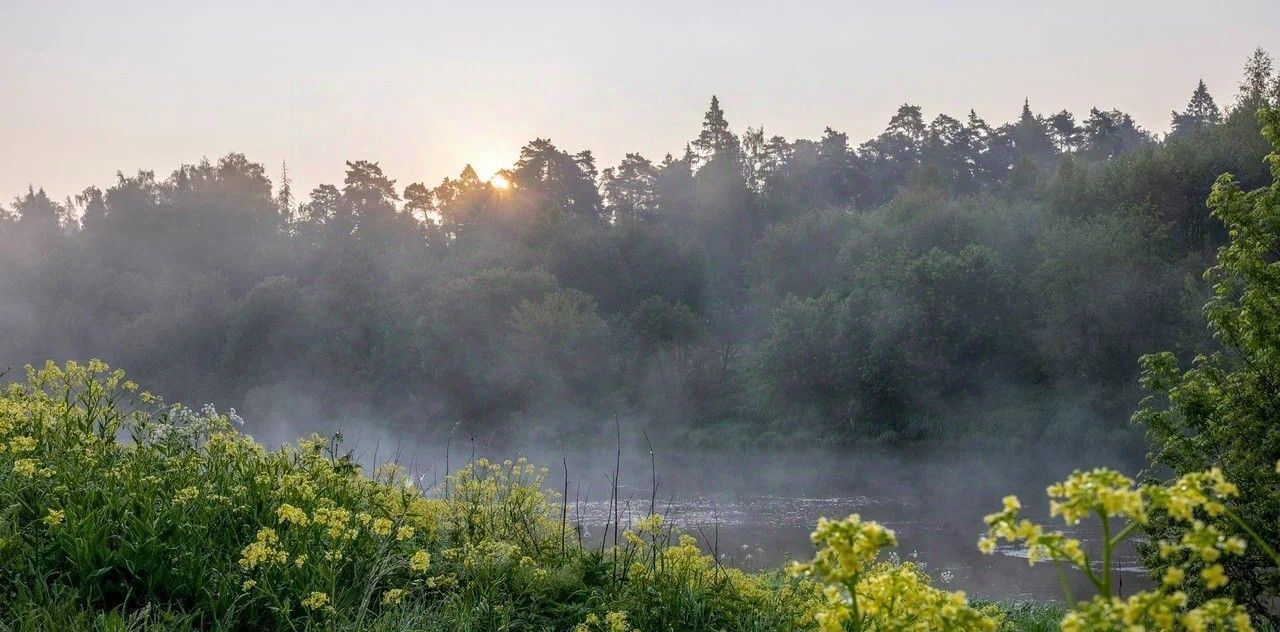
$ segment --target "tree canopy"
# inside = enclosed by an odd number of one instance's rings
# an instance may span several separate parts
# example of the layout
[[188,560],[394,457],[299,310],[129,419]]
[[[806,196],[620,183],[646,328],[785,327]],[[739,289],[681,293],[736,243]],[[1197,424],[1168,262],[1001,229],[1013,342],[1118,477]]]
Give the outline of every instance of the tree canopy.
[[372,160],[349,160],[342,183],[322,184],[297,197],[285,165],[274,183],[263,166],[239,154],[179,167],[165,177],[143,170],[60,202],[33,186],[0,216],[0,367],[52,357],[102,357],[185,401],[241,401],[247,417],[287,414],[274,408],[305,394],[337,412],[357,408],[394,426],[444,434],[460,420],[472,431],[517,439],[522,431],[553,427],[565,441],[594,432],[593,420],[632,415],[671,440],[902,442],[982,435],[988,440],[1021,441],[1067,430],[1102,444],[1135,437],[1118,419],[1136,393],[1139,354],[1168,348],[1179,358],[1217,344],[1198,323],[1198,306],[1209,289],[1196,273],[1239,226],[1225,210],[1245,203],[1223,183],[1214,194],[1221,224],[1203,208],[1214,176],[1229,171],[1242,191],[1269,182],[1255,110],[1278,100],[1270,58],[1262,51],[1249,58],[1238,101],[1223,112],[1201,81],[1162,138],[1113,107],[1042,113],[1025,100],[1018,119],[998,125],[972,111],[950,115],[903,103],[878,135],[859,143],[830,126],[813,139],[788,139],[759,128],[734,131],[730,106],[713,97],[699,127],[691,116],[689,144],[657,160],[634,152],[600,170],[593,153],[535,137],[508,168],[488,180],[469,165],[437,184],[399,183]]

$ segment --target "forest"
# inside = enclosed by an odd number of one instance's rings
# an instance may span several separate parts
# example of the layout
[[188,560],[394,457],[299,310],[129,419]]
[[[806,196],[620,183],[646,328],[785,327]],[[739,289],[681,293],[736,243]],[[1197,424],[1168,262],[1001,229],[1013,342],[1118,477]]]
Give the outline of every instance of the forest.
[[496,442],[535,434],[555,443],[595,436],[618,415],[666,442],[774,445],[818,439],[832,445],[893,445],[952,440],[1019,442],[1065,434],[1098,444],[1138,442],[1126,419],[1138,394],[1138,355],[1168,348],[1183,358],[1214,345],[1200,315],[1209,288],[1201,273],[1228,235],[1204,206],[1214,178],[1229,171],[1247,190],[1269,181],[1256,110],[1280,102],[1280,82],[1268,53],[1259,48],[1246,62],[1239,86],[1217,86],[1222,106],[1201,81],[1171,113],[1169,133],[1154,134],[1108,103],[1078,114],[1025,104],[1016,121],[988,123],[978,112],[934,114],[904,103],[877,137],[860,142],[828,127],[815,139],[789,139],[730,124],[733,104],[712,97],[695,138],[661,158],[629,154],[616,166],[599,166],[590,151],[536,138],[524,146],[511,166],[484,180],[471,166],[437,184],[400,183],[371,159],[347,161],[344,181],[295,192],[286,165],[263,165],[239,153],[179,166],[167,176],[141,170],[59,202],[34,185],[0,216],[0,367],[48,359],[101,357],[177,400],[234,402],[247,419],[270,419],[305,401],[307,414],[360,417],[438,438],[457,425]]

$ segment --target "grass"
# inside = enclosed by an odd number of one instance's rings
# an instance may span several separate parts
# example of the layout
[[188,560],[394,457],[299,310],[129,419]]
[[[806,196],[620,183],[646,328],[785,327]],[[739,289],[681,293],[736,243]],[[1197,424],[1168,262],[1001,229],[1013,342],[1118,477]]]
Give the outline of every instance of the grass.
[[1005,632],[1058,632],[1059,624],[1067,610],[1064,604],[1046,601],[984,602],[979,601],[978,604],[989,603],[1005,614],[1000,629]]

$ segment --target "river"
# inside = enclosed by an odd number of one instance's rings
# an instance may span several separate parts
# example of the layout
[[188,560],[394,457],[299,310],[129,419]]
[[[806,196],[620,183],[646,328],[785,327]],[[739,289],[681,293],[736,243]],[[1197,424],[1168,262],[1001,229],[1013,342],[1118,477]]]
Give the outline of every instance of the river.
[[[803,453],[719,454],[655,454],[657,479],[656,510],[681,529],[695,535],[704,548],[719,555],[725,564],[748,569],[779,567],[791,560],[808,558],[814,550],[808,538],[818,517],[842,518],[854,512],[894,529],[898,538],[897,556],[918,562],[941,588],[965,591],[972,596],[1006,599],[1063,598],[1062,581],[1054,564],[1029,565],[1025,549],[1002,544],[993,556],[980,554],[975,543],[984,529],[983,516],[998,510],[1004,494],[1018,493],[1029,517],[1095,545],[1097,537],[1088,527],[1071,528],[1048,516],[1045,486],[1070,474],[1073,467],[1042,455],[966,452],[962,454],[883,454],[853,456],[816,451]],[[575,457],[568,457],[570,468],[569,515],[582,519],[587,544],[598,547],[608,515],[612,464],[602,467],[600,455],[577,458],[590,465],[575,467]],[[624,455],[619,493],[623,527],[647,513],[655,496],[646,455]],[[1113,566],[1124,594],[1150,585],[1131,545],[1121,551]],[[1077,597],[1090,594],[1083,575],[1068,570],[1068,582]],[[563,473],[558,466],[550,476],[549,488],[563,483]]]

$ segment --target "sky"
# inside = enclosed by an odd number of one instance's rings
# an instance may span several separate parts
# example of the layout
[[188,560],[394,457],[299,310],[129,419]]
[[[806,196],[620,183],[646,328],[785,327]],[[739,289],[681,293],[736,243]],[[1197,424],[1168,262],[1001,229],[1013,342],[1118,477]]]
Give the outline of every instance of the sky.
[[286,161],[297,192],[324,182],[341,183],[345,160],[374,159],[401,186],[420,181],[433,185],[471,163],[483,177],[513,163],[523,143],[540,136],[571,152],[591,148],[603,169],[635,150],[657,160],[695,137],[711,94],[717,94],[735,130],[763,125],[767,134],[814,138],[827,126],[847,132],[856,144],[876,134],[904,101],[923,106],[927,119],[940,112],[962,117],[971,107],[990,122],[1011,120],[1027,97],[1037,112],[1120,107],[1153,132],[1167,131],[1170,110],[1182,108],[1201,77],[1222,106],[1232,101],[1245,57],[1259,45],[1280,56],[1280,3],[1274,0],[1049,2],[1003,0],[935,1],[609,1],[338,2],[241,2],[0,0],[0,201],[8,201],[32,184],[59,198],[114,182],[116,171],[154,170],[162,178],[179,165],[238,151],[265,165],[274,179]]

